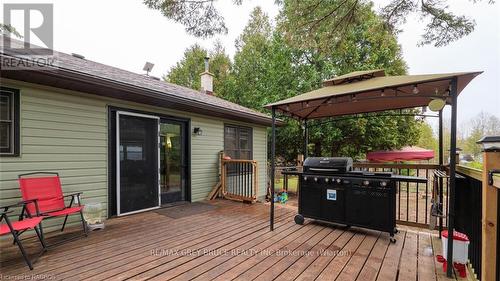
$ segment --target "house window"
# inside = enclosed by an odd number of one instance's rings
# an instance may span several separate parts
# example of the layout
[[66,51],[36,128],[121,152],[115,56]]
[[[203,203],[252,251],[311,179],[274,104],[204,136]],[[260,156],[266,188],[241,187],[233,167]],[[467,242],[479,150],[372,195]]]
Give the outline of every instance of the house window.
[[19,135],[19,91],[14,89],[0,87],[0,156],[19,156],[19,142],[20,144]]
[[248,127],[243,127],[230,125],[226,125],[224,131],[224,148],[225,154],[233,159],[243,159],[250,160],[253,158],[252,145],[252,129]]

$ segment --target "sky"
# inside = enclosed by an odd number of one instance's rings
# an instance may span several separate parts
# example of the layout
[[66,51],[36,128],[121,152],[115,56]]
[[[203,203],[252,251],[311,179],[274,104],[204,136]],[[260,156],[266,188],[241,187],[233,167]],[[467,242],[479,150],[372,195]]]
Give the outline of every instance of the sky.
[[[67,53],[78,53],[91,60],[139,73],[144,73],[142,69],[146,61],[156,64],[151,74],[158,77],[162,76],[181,59],[186,48],[196,43],[208,48],[212,47],[215,40],[220,40],[231,57],[235,51],[235,41],[248,21],[250,13],[254,7],[259,6],[273,19],[277,14],[278,9],[273,0],[245,0],[241,6],[232,5],[232,0],[219,0],[217,6],[225,19],[229,31],[227,35],[222,35],[206,40],[196,38],[185,33],[183,26],[163,17],[160,12],[148,9],[140,0],[23,0],[6,0],[1,3],[53,3],[54,11],[54,49]],[[397,36],[402,48],[403,56],[408,65],[410,74],[438,73],[468,71],[485,71],[472,81],[459,97],[458,114],[458,122],[464,130],[467,122],[481,111],[485,111],[500,117],[500,3],[488,5],[486,0],[474,5],[471,0],[449,0],[451,11],[476,19],[476,29],[472,34],[445,47],[437,48],[432,46],[418,47],[417,44],[423,29],[422,23],[418,16],[410,16],[407,23],[403,26],[403,32]],[[389,0],[373,1],[376,10]],[[3,18],[3,7],[0,7],[0,13]],[[445,116],[449,116],[449,112],[445,112]]]

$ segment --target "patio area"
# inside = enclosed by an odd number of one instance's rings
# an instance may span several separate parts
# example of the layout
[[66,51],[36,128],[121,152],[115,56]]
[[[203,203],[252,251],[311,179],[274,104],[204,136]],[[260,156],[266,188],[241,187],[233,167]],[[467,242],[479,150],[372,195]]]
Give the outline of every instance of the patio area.
[[[53,280],[253,280],[448,280],[442,271],[441,266],[430,253],[430,247],[437,253],[441,252],[441,241],[426,230],[400,226],[395,245],[390,243],[388,234],[364,229],[335,227],[307,221],[303,227],[292,222],[296,211],[293,207],[276,206],[275,231],[269,232],[269,206],[261,203],[249,205],[225,200],[216,200],[203,203],[212,205],[199,212],[189,212],[187,205],[172,208],[185,208],[190,215],[173,219],[161,211],[153,211],[107,220],[105,230],[91,232],[89,237],[73,241],[51,249],[34,264],[35,269],[31,272],[23,261],[17,247],[2,244],[0,279],[27,278]],[[30,254],[39,250],[39,244],[27,239],[25,243]],[[48,235],[47,241],[55,241]]]

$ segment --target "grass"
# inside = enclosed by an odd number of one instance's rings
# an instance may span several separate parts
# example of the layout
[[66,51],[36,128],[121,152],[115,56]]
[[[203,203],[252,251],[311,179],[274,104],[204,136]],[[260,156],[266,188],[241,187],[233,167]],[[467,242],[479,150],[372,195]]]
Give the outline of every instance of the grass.
[[[289,176],[288,179],[288,191],[291,193],[296,193],[298,188],[298,177],[296,176]],[[279,190],[279,191],[283,190],[284,179],[283,178],[279,178],[281,179],[276,180],[275,185],[275,190]]]

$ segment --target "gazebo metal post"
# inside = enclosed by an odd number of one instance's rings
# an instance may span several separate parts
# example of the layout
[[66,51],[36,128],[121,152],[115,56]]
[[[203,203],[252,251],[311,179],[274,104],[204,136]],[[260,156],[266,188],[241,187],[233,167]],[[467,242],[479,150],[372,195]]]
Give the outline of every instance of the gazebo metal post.
[[303,134],[304,140],[303,145],[303,149],[304,161],[308,156],[308,126],[307,119],[304,119],[303,124]]
[[276,128],[276,110],[274,106],[273,106],[271,110],[272,112],[272,128],[271,149],[271,188],[270,209],[270,231],[274,231],[274,204],[275,182],[275,156]]
[[[444,151],[443,146],[444,148],[443,133],[443,110],[439,110],[439,120],[438,143],[439,147],[438,154],[439,152],[438,159],[439,169],[443,170],[444,160]],[[442,194],[443,190],[443,178],[439,176],[438,183],[438,189],[439,195],[437,199],[441,205],[441,207],[440,205],[441,211],[440,215],[442,215],[443,205],[442,198],[443,198]],[[443,217],[439,216],[439,237],[441,240],[441,234],[443,223]]]
[[453,272],[453,239],[455,208],[455,197],[456,175],[456,148],[457,114],[457,77],[454,77],[451,81],[451,89],[450,93],[451,97],[451,130],[450,153],[450,174],[449,178],[450,182],[449,184],[448,205],[449,205],[448,212],[448,221],[447,262],[447,276],[452,278]]

